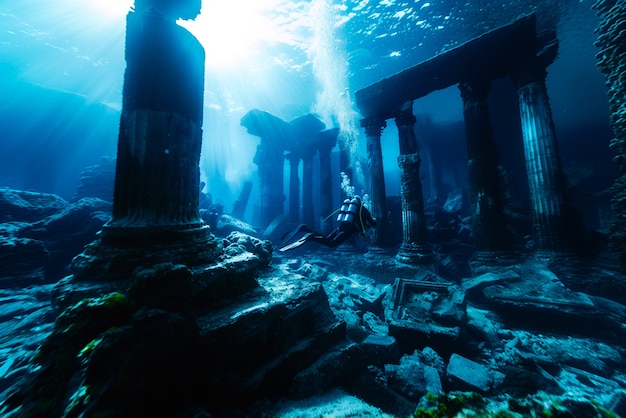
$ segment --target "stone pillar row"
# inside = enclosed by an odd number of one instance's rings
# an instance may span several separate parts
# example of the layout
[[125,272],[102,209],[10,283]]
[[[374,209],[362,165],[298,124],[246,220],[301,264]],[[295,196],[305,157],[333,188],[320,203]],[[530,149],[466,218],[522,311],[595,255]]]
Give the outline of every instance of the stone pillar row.
[[[545,83],[546,69],[556,57],[559,42],[553,37],[539,40],[542,44],[536,56],[511,69],[511,76],[517,88],[526,162],[531,198],[534,235],[538,254],[551,256],[563,251],[565,231],[563,220],[565,182],[560,161],[554,126]],[[476,248],[475,260],[488,264],[506,262],[512,254],[512,238],[507,228],[504,193],[502,188],[498,155],[489,120],[487,99],[491,80],[478,78],[464,81],[459,84],[464,107],[463,112],[465,120],[474,239]],[[395,118],[398,129],[400,150],[398,161],[401,173],[403,241],[397,255],[398,261],[416,263],[430,259],[424,213],[423,195],[419,169],[421,160],[418,151],[418,143],[414,133],[415,117],[412,113],[412,100],[402,105]],[[371,250],[384,251],[387,228],[386,198],[381,143],[381,134],[386,125],[384,118],[370,117],[361,120],[361,126],[365,129],[370,176],[372,214],[379,222],[372,237]]]

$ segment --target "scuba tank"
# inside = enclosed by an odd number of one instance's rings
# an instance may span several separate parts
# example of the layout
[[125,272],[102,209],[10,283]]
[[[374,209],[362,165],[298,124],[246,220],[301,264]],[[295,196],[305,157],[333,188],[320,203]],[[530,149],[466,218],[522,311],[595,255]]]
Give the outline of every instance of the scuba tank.
[[345,199],[340,210],[337,220],[341,222],[355,222],[358,213],[360,208],[361,202],[358,197],[355,197],[351,199]]
[[340,222],[348,221],[347,219],[349,207],[351,202],[350,199],[345,199],[340,209],[340,211],[338,215],[337,216],[337,221]]

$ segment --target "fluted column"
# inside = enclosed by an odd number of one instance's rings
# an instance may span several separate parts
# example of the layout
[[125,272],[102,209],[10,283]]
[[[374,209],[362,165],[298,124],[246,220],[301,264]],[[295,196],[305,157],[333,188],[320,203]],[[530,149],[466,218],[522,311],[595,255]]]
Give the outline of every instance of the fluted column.
[[303,161],[302,186],[302,221],[310,227],[315,229],[315,219],[313,203],[313,158],[315,154],[315,149],[311,147],[303,152],[302,161]]
[[371,238],[370,249],[375,251],[384,248],[386,243],[386,235],[388,227],[388,220],[386,204],[386,192],[384,178],[384,172],[381,143],[381,137],[382,131],[386,126],[386,121],[378,118],[369,118],[361,120],[361,126],[366,130],[367,152],[370,180],[371,215],[377,220],[377,225],[373,230]]
[[463,102],[463,111],[465,124],[468,160],[468,170],[471,196],[473,232],[475,247],[474,257],[476,261],[488,263],[501,261],[505,254],[510,255],[512,251],[512,240],[508,231],[504,211],[504,199],[499,170],[499,165],[497,149],[492,137],[492,130],[489,119],[487,100],[491,80],[461,82],[459,86]]
[[416,136],[414,131],[416,119],[412,112],[412,101],[407,103],[395,118],[399,136],[399,152],[398,163],[400,170],[400,174],[402,206],[403,240],[396,257],[399,261],[410,264],[426,263],[432,261],[432,253],[427,242],[427,231],[424,210],[423,194],[420,173],[421,160],[418,152],[419,148]]
[[115,280],[125,278],[137,267],[167,262],[191,265],[211,260],[215,252],[215,241],[199,216],[199,164],[202,136],[205,50],[194,36],[176,23],[180,11],[198,14],[200,8],[180,4],[181,9],[171,8],[158,13],[143,9],[131,12],[127,16],[125,59],[127,64],[124,77],[123,102],[118,143],[112,220],[104,226],[99,238],[74,259],[72,267],[75,277],[81,278]]
[[337,141],[338,129],[332,129],[320,132],[320,139],[318,143],[320,178],[320,197],[319,201],[320,221],[320,231],[325,234],[331,233],[333,227],[333,221],[334,217],[332,215],[334,210],[333,203],[333,180],[331,162],[331,151],[335,146]]
[[564,181],[550,105],[545,82],[546,68],[555,58],[558,47],[556,40],[543,50],[542,54],[514,71],[512,77],[518,91],[521,122],[526,164],[530,190],[533,227],[537,250],[545,253],[563,250],[562,235],[563,231],[562,218],[562,210],[564,203]]
[[290,171],[289,184],[289,218],[291,222],[298,223],[300,219],[300,186],[299,169],[300,157],[292,152],[293,153],[286,154],[286,158],[289,162]]

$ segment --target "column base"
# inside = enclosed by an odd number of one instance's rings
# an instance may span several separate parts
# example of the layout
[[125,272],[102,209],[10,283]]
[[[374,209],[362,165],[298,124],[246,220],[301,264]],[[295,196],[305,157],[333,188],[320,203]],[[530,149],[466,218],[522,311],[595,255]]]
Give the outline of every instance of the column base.
[[367,253],[369,253],[377,255],[382,255],[387,256],[392,255],[393,251],[391,248],[387,248],[374,245],[372,245],[367,249]]
[[558,261],[565,260],[574,256],[574,252],[563,250],[545,250],[538,250],[530,255],[530,258],[543,264],[549,265],[550,264]]
[[520,258],[512,251],[478,251],[473,254],[470,264],[472,268],[486,265],[489,266],[507,266],[516,264],[520,262]]
[[431,250],[427,245],[411,244],[407,244],[403,243],[400,247],[396,256],[397,261],[406,264],[416,265],[433,263],[432,262],[434,258],[433,254]]
[[164,263],[181,264],[191,267],[214,262],[222,251],[207,225],[199,222],[190,224],[155,226],[123,227],[105,225],[100,233],[97,240],[85,247],[84,251],[73,259],[71,266],[72,274],[79,280],[108,281],[123,280],[129,278],[137,267],[147,267]]

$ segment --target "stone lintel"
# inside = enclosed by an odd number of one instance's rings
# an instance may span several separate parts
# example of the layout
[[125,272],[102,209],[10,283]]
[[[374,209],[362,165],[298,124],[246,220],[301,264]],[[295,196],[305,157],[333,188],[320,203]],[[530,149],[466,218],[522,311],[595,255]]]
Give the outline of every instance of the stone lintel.
[[261,137],[262,141],[266,141],[270,144],[278,147],[283,150],[291,148],[291,144],[296,136],[296,131],[294,126],[280,118],[269,113],[258,109],[252,109],[242,117],[240,124],[246,128],[248,133],[255,136]]
[[419,64],[373,84],[355,93],[357,104],[364,118],[378,116],[386,119],[394,117],[393,112],[407,102],[424,96],[436,90],[440,90],[463,81],[479,78],[496,79],[507,75],[510,68],[518,63],[535,56],[536,50],[536,18],[534,14],[521,17],[512,23],[493,30],[450,50],[439,54]]

